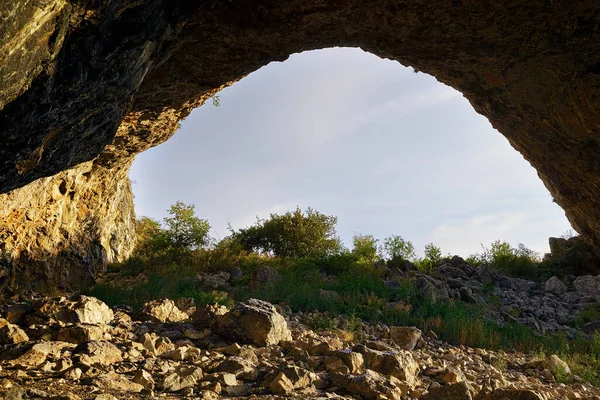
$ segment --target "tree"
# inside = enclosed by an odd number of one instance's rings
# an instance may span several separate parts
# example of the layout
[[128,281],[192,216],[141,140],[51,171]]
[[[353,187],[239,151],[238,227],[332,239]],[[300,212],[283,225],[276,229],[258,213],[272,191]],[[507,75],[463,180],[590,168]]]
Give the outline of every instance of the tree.
[[442,258],[442,254],[441,249],[433,244],[434,243],[430,243],[426,245],[424,251],[425,259],[429,261],[434,265],[440,262]]
[[280,257],[297,258],[312,255],[324,255],[338,253],[342,247],[340,241],[336,234],[335,226],[338,219],[334,216],[327,216],[309,207],[304,213],[298,206],[295,211],[280,215],[271,213],[269,219],[265,220],[257,219],[256,225],[237,231],[232,231],[232,238],[239,243],[245,249],[249,251],[267,252]]
[[367,235],[355,234],[353,238],[353,248],[352,252],[361,259],[369,263],[374,263],[377,259],[377,245],[378,239],[376,239],[371,235]]
[[162,233],[161,224],[157,221],[148,217],[143,216],[136,221],[136,240],[137,238],[136,254],[141,255],[148,255],[164,249],[167,247]]
[[164,217],[164,224],[167,228],[164,231],[165,238],[169,246],[176,252],[187,250],[193,250],[208,245],[210,239],[208,233],[210,229],[210,225],[207,220],[201,219],[195,216],[195,205],[187,205],[179,201],[172,205],[169,211],[170,217]]
[[414,261],[416,258],[416,254],[414,250],[414,245],[409,241],[404,240],[401,236],[397,235],[389,237],[384,240],[384,251],[388,258],[389,259],[401,259],[410,261]]

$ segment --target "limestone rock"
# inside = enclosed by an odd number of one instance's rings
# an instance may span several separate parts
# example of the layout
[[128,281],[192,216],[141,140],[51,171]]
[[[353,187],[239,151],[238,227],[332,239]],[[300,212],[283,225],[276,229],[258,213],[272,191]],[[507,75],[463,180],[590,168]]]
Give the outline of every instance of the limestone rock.
[[545,290],[557,296],[561,296],[567,291],[567,287],[560,279],[555,276],[554,276],[549,279],[546,282],[544,286]]
[[133,382],[128,379],[123,375],[111,372],[94,379],[94,384],[100,387],[105,389],[109,389],[121,392],[128,392],[137,393],[141,392],[144,388],[143,386],[137,383]]
[[71,308],[76,317],[76,322],[83,324],[109,324],[112,320],[114,316],[113,311],[103,302],[96,298],[87,296],[81,296],[79,300]]
[[142,386],[144,388],[148,390],[153,390],[155,385],[155,382],[151,374],[146,371],[142,369],[141,369],[136,372],[136,373],[133,379],[133,382],[138,384]]
[[332,353],[333,358],[338,358],[348,370],[350,374],[360,374],[365,372],[365,364],[363,356],[361,353],[345,350],[337,351]]
[[441,386],[432,389],[420,399],[424,400],[472,400],[472,396],[466,383],[464,382],[455,383]]
[[105,303],[93,297],[85,296],[80,296],[78,300],[71,300],[64,297],[46,300],[37,305],[36,314],[51,321],[56,321],[66,323],[75,323],[97,325],[105,325],[110,323],[114,317],[114,313]]
[[121,350],[109,341],[91,341],[79,345],[76,349],[77,354],[81,354],[80,358],[82,363],[86,365],[99,365],[104,366],[111,365],[115,363],[123,361]]
[[417,381],[418,365],[410,353],[406,351],[396,352],[374,350],[362,345],[357,345],[354,350],[362,354],[367,368],[385,375],[391,375],[405,382],[412,387]]
[[29,339],[28,335],[20,328],[16,325],[12,324],[4,319],[0,318],[0,345],[5,344],[14,344],[28,341]]
[[421,330],[415,327],[390,327],[390,338],[401,348],[405,350],[413,350],[416,346],[418,342],[422,335]]
[[571,371],[567,363],[562,360],[556,355],[550,355],[543,360],[542,364],[543,368],[544,368],[552,372],[555,378],[556,377],[561,374],[571,374]]
[[274,306],[267,302],[255,299],[249,299],[247,302],[238,304],[233,310],[218,319],[219,330],[221,334],[244,343],[250,343],[259,346],[277,345],[282,341],[292,341],[291,333],[284,318],[276,310]]
[[290,379],[281,371],[273,380],[269,386],[269,390],[274,394],[283,395],[288,395],[294,390],[294,386]]
[[168,392],[177,392],[187,388],[193,387],[203,376],[202,369],[194,366],[180,366],[173,372],[166,375],[161,382],[161,387]]
[[231,277],[230,273],[226,271],[220,271],[212,274],[206,273],[198,274],[197,277],[198,280],[202,289],[206,291],[223,289],[229,287],[229,281]]
[[11,362],[13,365],[27,367],[33,367],[38,366],[45,362],[48,357],[59,358],[62,350],[67,347],[74,347],[70,344],[65,342],[50,342],[42,341],[34,344],[20,356]]
[[102,340],[105,334],[103,327],[95,325],[91,325],[77,324],[78,325],[68,326],[61,328],[58,334],[57,340],[76,344],[85,343],[83,342]]
[[178,298],[174,300],[174,302],[177,308],[185,313],[189,316],[191,316],[196,310],[195,300],[192,298]]
[[152,355],[157,356],[166,353],[175,349],[175,345],[171,341],[169,338],[163,337],[159,337],[154,333],[145,333],[141,340],[141,343],[144,349]]
[[177,308],[177,307],[173,301],[168,299],[164,299],[162,300],[157,300],[146,303],[139,314],[139,318],[156,322],[175,322],[187,320],[189,316]]
[[355,375],[333,374],[331,379],[333,384],[343,389],[349,393],[354,395],[358,395],[367,400],[379,400],[384,396],[390,400],[400,400],[403,394],[401,389],[396,386],[392,381],[377,373],[371,370],[366,370],[365,374]]
[[596,277],[589,275],[584,275],[576,278],[573,284],[576,290],[583,296],[587,296],[595,298],[600,298],[600,281]]

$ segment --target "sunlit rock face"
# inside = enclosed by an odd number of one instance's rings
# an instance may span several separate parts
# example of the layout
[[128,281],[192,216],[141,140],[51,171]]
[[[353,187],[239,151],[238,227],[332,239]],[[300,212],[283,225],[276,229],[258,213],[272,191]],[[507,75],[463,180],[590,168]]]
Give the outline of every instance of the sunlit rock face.
[[600,159],[599,155],[600,95],[600,3],[592,0],[573,2],[516,0],[505,2],[454,1],[324,0],[316,2],[263,0],[258,2],[170,0],[122,0],[85,2],[73,0],[7,0],[0,4],[0,190],[2,197],[0,249],[8,259],[18,258],[31,260],[17,265],[5,260],[3,284],[18,288],[43,276],[49,287],[89,281],[108,262],[128,255],[133,245],[131,196],[126,173],[134,155],[171,137],[179,121],[217,91],[268,63],[305,50],[337,46],[359,47],[429,74],[462,92],[478,112],[484,115],[532,165],[576,229],[599,250],[600,246]]

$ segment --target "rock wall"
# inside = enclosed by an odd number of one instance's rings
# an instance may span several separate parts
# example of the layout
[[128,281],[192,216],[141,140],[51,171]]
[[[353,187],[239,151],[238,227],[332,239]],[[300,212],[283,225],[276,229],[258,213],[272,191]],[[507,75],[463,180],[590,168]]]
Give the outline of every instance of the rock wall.
[[97,273],[104,270],[108,261],[122,260],[130,254],[135,243],[135,218],[131,188],[127,174],[129,165],[109,170],[88,162],[51,177],[38,179],[25,187],[0,196],[3,206],[0,210],[0,249],[4,257],[0,261],[0,293],[9,294],[16,290],[22,291],[27,289],[48,293],[73,290],[92,282]]
[[[114,228],[92,228],[82,216],[66,227],[50,222],[56,202],[50,194],[65,178],[60,173],[69,175],[67,186],[79,188],[74,193],[90,193],[75,206],[67,195],[62,201],[65,209],[85,209],[97,219],[118,221],[128,210],[118,211],[118,205],[126,203],[113,196],[117,186],[126,190],[126,182],[116,183],[117,176],[126,181],[126,171],[134,155],[169,138],[177,128],[177,122],[218,90],[270,62],[284,60],[291,54],[306,50],[336,46],[358,47],[432,75],[463,93],[477,111],[485,116],[532,165],[581,236],[600,249],[600,158],[598,154],[600,83],[600,4],[592,0],[565,2],[541,0],[511,0],[506,2],[391,0],[323,0],[318,2],[261,0],[256,2],[171,0],[43,0],[6,0],[0,8],[0,192],[10,192],[3,204],[4,254],[21,254],[23,246],[40,261],[48,246],[30,240],[36,231],[53,238],[97,237],[108,260],[128,252],[106,247]],[[27,234],[19,234],[8,216],[36,206],[39,218],[25,222]],[[79,187],[76,170],[60,172],[92,161],[92,182]],[[132,235],[116,234],[117,248],[131,248]]]

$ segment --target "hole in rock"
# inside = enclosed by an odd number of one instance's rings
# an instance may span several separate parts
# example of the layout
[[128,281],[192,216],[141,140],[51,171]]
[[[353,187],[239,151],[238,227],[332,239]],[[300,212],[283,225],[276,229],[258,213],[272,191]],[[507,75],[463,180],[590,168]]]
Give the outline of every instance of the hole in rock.
[[210,100],[181,123],[181,130],[166,143],[142,154],[135,161],[131,172],[137,213],[161,220],[177,200],[196,205],[196,215],[210,221],[215,237],[226,237],[228,222],[236,229],[252,225],[256,218],[309,206],[326,214],[338,216],[337,231],[346,246],[350,247],[354,233],[371,234],[380,239],[397,234],[413,242],[420,253],[426,243],[434,242],[443,252],[467,256],[496,240],[505,240],[515,245],[521,242],[538,252],[546,252],[548,236],[559,236],[570,228],[563,211],[556,205],[531,166],[483,116],[478,115],[460,93],[436,81],[433,77],[357,49],[335,48],[292,55],[288,60],[269,64],[218,94],[220,106],[215,108]]
[[65,181],[62,181],[59,186],[59,191],[61,195],[65,195],[67,192],[67,185]]

